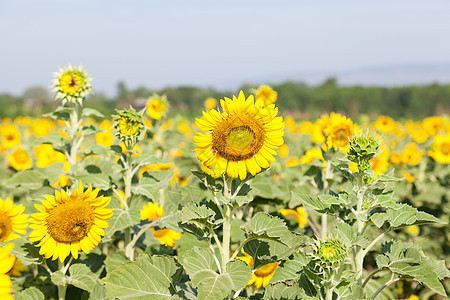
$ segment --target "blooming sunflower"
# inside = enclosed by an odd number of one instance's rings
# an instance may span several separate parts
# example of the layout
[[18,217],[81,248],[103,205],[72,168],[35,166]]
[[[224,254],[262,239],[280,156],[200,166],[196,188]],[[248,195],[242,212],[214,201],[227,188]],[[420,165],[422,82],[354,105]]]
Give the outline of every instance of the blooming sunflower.
[[261,85],[256,92],[255,95],[256,100],[262,99],[264,101],[264,105],[266,106],[275,103],[277,99],[278,93],[271,88],[270,86],[266,85]]
[[28,214],[21,214],[25,209],[22,204],[15,206],[13,205],[13,201],[8,198],[4,200],[0,197],[0,242],[10,241],[20,237],[19,234],[26,234],[26,227],[28,227]]
[[158,203],[148,202],[148,204],[143,207],[140,212],[141,218],[141,220],[147,220],[151,221],[156,220],[161,217],[163,216],[163,207],[158,206]]
[[255,102],[252,94],[246,99],[244,94],[241,90],[238,97],[233,96],[233,100],[225,97],[221,102],[222,114],[214,109],[203,113],[203,119],[196,119],[196,124],[203,133],[197,133],[193,140],[196,147],[197,157],[200,163],[213,171],[213,176],[217,178],[225,172],[232,178],[239,177],[243,181],[246,177],[248,172],[254,176],[264,168],[268,168],[270,163],[275,161],[274,155],[278,153],[273,149],[277,149],[284,143],[283,138],[285,125],[282,117],[276,117],[278,110],[274,104],[265,107],[262,98]]
[[34,230],[29,237],[32,242],[41,241],[35,246],[40,247],[39,253],[46,258],[59,259],[62,263],[71,252],[75,259],[77,259],[79,250],[88,253],[98,245],[101,239],[105,234],[104,229],[110,225],[107,222],[111,217],[113,213],[112,209],[104,208],[110,203],[110,197],[98,196],[99,189],[92,190],[92,185],[85,192],[81,182],[78,188],[69,195],[63,190],[59,191],[55,191],[55,196],[46,195],[46,200],[41,200],[42,204],[35,204],[36,209],[40,211],[31,215],[31,221],[33,224],[29,226]]
[[397,127],[395,122],[391,117],[387,116],[380,116],[375,122],[373,125],[377,130],[383,133],[394,132],[396,128]]
[[345,117],[335,113],[331,113],[330,117],[329,122],[324,130],[327,135],[327,140],[326,138],[328,148],[341,148],[345,147],[349,145],[349,139],[352,139],[355,134],[359,131],[359,128],[353,123],[351,119]]
[[56,100],[61,99],[63,105],[67,102],[75,103],[78,102],[82,104],[83,97],[84,98],[92,93],[91,84],[92,78],[88,76],[87,72],[83,68],[82,66],[73,66],[69,65],[69,66],[62,69],[60,68],[59,72],[54,73],[53,87],[56,92],[55,98]]
[[325,128],[327,127],[330,121],[328,115],[324,115],[326,116],[323,116],[319,119],[317,119],[313,126],[312,131],[312,138],[315,143],[321,144],[325,142],[326,138]]
[[428,155],[434,159],[436,161],[442,164],[449,164],[450,162],[450,133],[445,136],[441,135],[437,135],[435,136],[433,144],[431,146],[432,151],[428,151]]
[[309,164],[314,161],[314,160],[319,159],[323,161],[323,165],[326,166],[326,162],[323,156],[322,150],[317,147],[314,148],[306,151],[306,152],[300,159],[300,163],[303,164]]
[[282,158],[284,158],[288,156],[289,154],[289,147],[285,144],[283,144],[279,149],[279,156]]
[[422,156],[420,151],[415,143],[409,143],[403,150],[401,157],[403,163],[405,164],[418,165],[421,160],[422,162]]
[[161,96],[155,94],[148,99],[146,112],[149,117],[155,120],[160,120],[165,112],[167,111],[168,107],[168,103],[167,99],[165,95]]
[[9,255],[15,244],[11,243],[1,248],[0,249],[0,299],[15,299],[10,293],[12,292],[12,283],[7,273],[12,269],[16,259],[14,256]]
[[433,117],[428,117],[423,120],[422,122],[422,126],[425,130],[429,136],[435,136],[440,130],[444,129],[444,120],[439,117],[435,116],[431,116]]
[[18,147],[15,151],[8,156],[8,160],[11,167],[18,171],[27,169],[31,166],[32,162],[26,151],[21,147]]
[[13,148],[14,147],[20,144],[21,139],[21,135],[18,131],[16,127],[13,125],[3,126],[2,131],[1,144],[2,148],[7,149]]
[[206,110],[210,110],[216,107],[218,103],[218,102],[215,98],[209,97],[205,100],[204,105]]

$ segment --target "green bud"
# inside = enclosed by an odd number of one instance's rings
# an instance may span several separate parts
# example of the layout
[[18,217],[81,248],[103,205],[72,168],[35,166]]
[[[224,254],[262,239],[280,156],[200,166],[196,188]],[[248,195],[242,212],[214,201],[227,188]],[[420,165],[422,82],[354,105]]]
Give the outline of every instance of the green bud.
[[312,255],[317,262],[324,268],[335,268],[341,265],[344,261],[347,256],[347,245],[341,241],[335,238],[329,238],[322,240],[317,240],[315,245],[314,250]]
[[137,143],[138,141],[142,139],[145,132],[145,127],[144,122],[142,117],[143,111],[138,112],[133,108],[131,106],[129,110],[116,110],[118,114],[113,116],[115,122],[114,127],[116,130],[116,136],[123,142],[128,145]]

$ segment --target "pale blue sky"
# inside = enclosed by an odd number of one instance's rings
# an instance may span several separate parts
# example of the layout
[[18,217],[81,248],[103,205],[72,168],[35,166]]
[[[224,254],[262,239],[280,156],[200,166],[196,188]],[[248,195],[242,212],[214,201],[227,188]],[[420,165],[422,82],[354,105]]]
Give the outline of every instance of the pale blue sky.
[[0,0],[0,92],[22,93],[26,87],[34,85],[50,86],[53,72],[69,63],[83,65],[94,78],[94,90],[115,96],[117,81],[122,80],[131,88],[143,85],[152,88],[185,84],[224,88],[255,79],[318,71],[333,72],[396,64],[418,64],[450,62],[450,1],[383,0],[379,1],[318,1],[284,0],[200,1],[192,0],[162,1],[26,0]]

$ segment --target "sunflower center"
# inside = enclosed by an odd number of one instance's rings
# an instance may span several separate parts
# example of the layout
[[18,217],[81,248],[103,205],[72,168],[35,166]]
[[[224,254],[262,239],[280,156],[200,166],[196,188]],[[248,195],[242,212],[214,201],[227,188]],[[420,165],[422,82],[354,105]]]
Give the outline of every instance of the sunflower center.
[[212,150],[229,161],[240,161],[248,159],[257,153],[264,143],[265,135],[263,126],[253,119],[243,114],[225,120],[215,128],[212,134]]
[[335,134],[337,140],[343,142],[347,141],[347,131],[344,129],[339,129]]
[[6,239],[12,231],[12,224],[10,219],[4,212],[0,212],[0,242],[2,242],[6,240]]
[[50,215],[46,218],[48,231],[51,237],[58,242],[69,244],[73,242],[77,242],[84,238],[90,230],[95,220],[93,209],[89,204],[82,200],[74,199],[74,200],[63,203],[55,207],[50,211]]
[[11,141],[14,140],[14,136],[10,134],[11,135],[7,135],[6,137],[7,141]]
[[278,265],[278,263],[269,263],[257,269],[254,274],[259,277],[265,277],[269,275],[273,274],[276,269]]
[[81,79],[78,75],[74,74],[66,74],[61,77],[60,82],[61,88],[64,93],[75,93],[80,88],[81,84]]
[[441,152],[445,155],[449,155],[450,153],[450,143],[446,142],[444,142],[441,146]]
[[128,136],[133,136],[138,131],[140,126],[139,122],[132,120],[128,118],[122,118],[119,123],[119,128],[121,133]]

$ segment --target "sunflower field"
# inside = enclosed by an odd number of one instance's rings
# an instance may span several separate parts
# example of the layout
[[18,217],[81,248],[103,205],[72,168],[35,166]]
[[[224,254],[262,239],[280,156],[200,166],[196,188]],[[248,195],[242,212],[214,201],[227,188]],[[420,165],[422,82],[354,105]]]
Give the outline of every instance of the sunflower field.
[[387,116],[355,120],[333,112],[314,120],[295,119],[277,108],[277,92],[268,86],[262,86],[251,94],[242,92],[221,99],[207,98],[194,120],[170,113],[170,99],[163,95],[151,95],[143,110],[124,109],[109,117],[89,107],[89,96],[92,92],[91,79],[83,67],[69,66],[56,72],[53,86],[59,107],[40,118],[22,117],[0,119],[0,299],[365,299],[446,299],[450,293],[449,267],[450,239],[449,221],[450,179],[450,117],[445,115],[399,122]]

